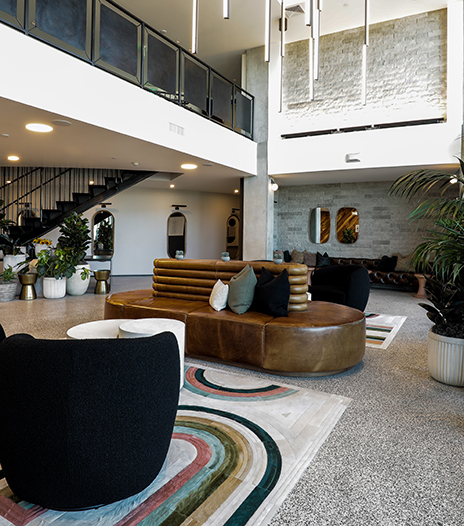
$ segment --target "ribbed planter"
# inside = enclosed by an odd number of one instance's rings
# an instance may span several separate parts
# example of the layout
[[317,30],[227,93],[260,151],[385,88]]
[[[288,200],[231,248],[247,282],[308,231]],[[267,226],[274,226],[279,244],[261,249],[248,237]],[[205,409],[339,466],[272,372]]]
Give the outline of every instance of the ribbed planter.
[[456,386],[464,386],[464,339],[447,337],[436,334],[430,329],[428,343],[428,365],[431,376],[435,379],[446,384]]
[[43,296],[48,299],[54,299],[63,298],[66,294],[66,278],[44,277],[43,282]]
[[2,282],[0,284],[0,302],[5,302],[13,300],[15,298],[17,285],[16,280],[11,281],[13,282],[6,282],[8,283]]
[[90,265],[86,264],[76,265],[76,272],[69,278],[67,278],[66,291],[69,295],[82,295],[86,293],[89,286],[90,280],[90,273],[85,280],[82,280],[81,275],[82,269],[86,268],[90,270]]

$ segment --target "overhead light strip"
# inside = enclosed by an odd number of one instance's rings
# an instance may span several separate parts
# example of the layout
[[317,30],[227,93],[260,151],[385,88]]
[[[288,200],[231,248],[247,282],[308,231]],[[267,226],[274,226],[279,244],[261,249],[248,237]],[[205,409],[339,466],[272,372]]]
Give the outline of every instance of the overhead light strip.
[[266,0],[265,13],[265,61],[270,63],[270,57],[271,35],[271,0]]
[[225,19],[229,19],[230,17],[230,0],[223,0],[223,18]]
[[199,0],[193,0],[192,26],[192,53],[197,55],[198,51],[198,32],[199,10]]
[[364,43],[362,51],[362,91],[361,96],[362,104],[366,106],[367,100],[367,49],[369,45],[369,0],[365,0],[365,34]]

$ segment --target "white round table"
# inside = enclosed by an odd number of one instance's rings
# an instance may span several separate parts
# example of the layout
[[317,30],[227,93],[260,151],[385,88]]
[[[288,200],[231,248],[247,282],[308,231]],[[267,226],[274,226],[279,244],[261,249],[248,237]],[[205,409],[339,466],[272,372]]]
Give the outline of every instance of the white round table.
[[81,324],[71,328],[67,332],[67,336],[72,339],[118,338],[136,338],[147,337],[164,332],[171,332],[176,336],[179,348],[180,362],[180,387],[182,388],[184,384],[184,365],[185,343],[185,323],[178,320],[163,318],[143,318],[134,320],[120,319],[116,319],[100,320]]

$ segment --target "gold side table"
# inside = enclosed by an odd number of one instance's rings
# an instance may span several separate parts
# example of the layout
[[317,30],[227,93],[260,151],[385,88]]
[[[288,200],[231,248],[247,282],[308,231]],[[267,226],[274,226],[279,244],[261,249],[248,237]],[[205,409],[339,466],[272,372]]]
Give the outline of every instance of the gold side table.
[[94,277],[97,282],[95,287],[94,294],[106,294],[109,292],[110,288],[108,281],[110,274],[110,270],[94,270]]
[[34,286],[37,280],[38,275],[35,273],[27,273],[25,274],[18,274],[19,280],[22,286],[20,294],[19,299],[24,300],[31,300],[36,299],[37,296],[36,291]]

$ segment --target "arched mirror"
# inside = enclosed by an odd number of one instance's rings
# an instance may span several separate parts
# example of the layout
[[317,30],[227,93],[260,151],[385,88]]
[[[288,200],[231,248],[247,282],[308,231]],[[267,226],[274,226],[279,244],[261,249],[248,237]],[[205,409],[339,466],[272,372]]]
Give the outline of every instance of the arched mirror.
[[226,249],[229,253],[231,259],[239,259],[240,253],[240,220],[237,214],[233,213],[227,218],[227,236]]
[[311,210],[310,215],[310,226],[309,231],[310,237],[310,241],[314,243],[321,244],[325,243],[329,240],[330,234],[330,213],[328,209],[322,207],[318,207]]
[[95,213],[92,220],[92,234],[93,254],[103,256],[112,256],[114,252],[114,217],[112,213],[107,210],[103,209]]
[[170,258],[176,258],[176,251],[182,251],[185,257],[186,251],[186,217],[181,212],[175,211],[169,216],[167,224],[167,251]]
[[359,233],[359,214],[357,209],[352,207],[343,207],[338,211],[337,218],[337,239],[340,243],[347,244],[352,244],[357,241]]

